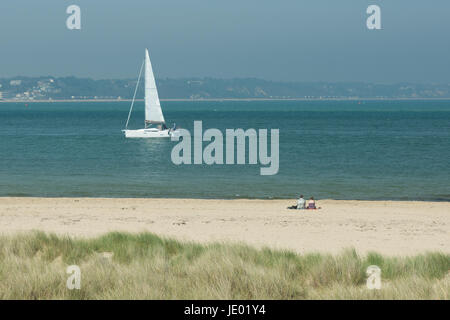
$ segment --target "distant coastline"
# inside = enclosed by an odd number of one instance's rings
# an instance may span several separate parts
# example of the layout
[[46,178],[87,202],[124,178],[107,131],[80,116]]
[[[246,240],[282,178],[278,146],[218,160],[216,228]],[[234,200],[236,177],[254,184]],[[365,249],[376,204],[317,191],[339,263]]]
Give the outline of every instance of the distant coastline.
[[[194,99],[159,99],[163,101],[197,102],[206,101],[434,101],[432,100],[441,101],[450,101],[450,97],[442,98],[427,98],[422,98],[216,98]],[[84,102],[131,102],[133,99],[58,99],[36,100],[19,100],[10,99],[6,100],[0,100],[0,103],[56,103],[77,102],[75,103]],[[136,99],[135,101],[143,102],[145,99]]]
[[[393,83],[389,84],[362,82],[296,82],[274,81],[252,78],[217,79],[213,78],[158,78],[157,82],[159,97],[169,101],[215,101],[219,100],[230,101],[287,100],[355,100],[368,99],[372,100],[399,99],[450,99],[450,83]],[[24,77],[18,76],[10,78],[0,78],[0,100],[20,102],[25,101],[76,101],[125,101],[132,99],[137,83],[136,79],[99,79],[68,77]],[[137,89],[136,97],[144,98],[144,89],[141,84]]]

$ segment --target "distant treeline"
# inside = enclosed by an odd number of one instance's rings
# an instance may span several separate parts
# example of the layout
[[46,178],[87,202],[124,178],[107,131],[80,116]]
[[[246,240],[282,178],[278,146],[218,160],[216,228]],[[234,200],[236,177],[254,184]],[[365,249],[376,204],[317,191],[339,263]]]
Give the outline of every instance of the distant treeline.
[[[313,98],[450,98],[450,84],[415,84],[411,83],[381,84],[357,82],[292,82],[270,81],[252,78],[226,79],[203,78],[181,79],[167,79],[157,79],[160,98],[171,99],[254,98]],[[136,83],[136,79],[124,79],[96,80],[88,78],[64,77],[48,77],[17,77],[0,79],[0,99],[96,99],[114,98],[128,99],[132,98]],[[144,91],[142,82],[138,91],[138,97],[142,98]]]

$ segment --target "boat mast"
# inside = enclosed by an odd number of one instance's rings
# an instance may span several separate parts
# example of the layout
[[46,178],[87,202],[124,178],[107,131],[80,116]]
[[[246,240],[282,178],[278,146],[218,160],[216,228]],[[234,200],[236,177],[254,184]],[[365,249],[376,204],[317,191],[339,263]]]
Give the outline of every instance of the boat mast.
[[132,101],[128,116],[126,124],[125,129],[127,129],[129,122],[131,114],[135,100],[136,95],[140,80],[141,76],[145,61],[145,58],[144,61],[142,63],[139,74],[135,90]]

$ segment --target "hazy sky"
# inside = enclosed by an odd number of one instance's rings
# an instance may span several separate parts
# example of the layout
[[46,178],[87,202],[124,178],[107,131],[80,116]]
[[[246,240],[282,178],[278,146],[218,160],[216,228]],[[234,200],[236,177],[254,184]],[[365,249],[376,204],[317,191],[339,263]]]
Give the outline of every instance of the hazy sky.
[[[135,78],[143,58],[144,48],[148,46],[156,77],[255,77],[272,80],[329,81],[414,82],[450,82],[450,0],[276,0],[69,0],[0,0],[0,77],[48,75],[61,76],[71,75],[98,78]],[[82,30],[71,30],[66,29],[66,8],[72,4],[80,5],[82,14]],[[382,30],[368,30],[366,26],[366,9],[371,3],[381,6]]]

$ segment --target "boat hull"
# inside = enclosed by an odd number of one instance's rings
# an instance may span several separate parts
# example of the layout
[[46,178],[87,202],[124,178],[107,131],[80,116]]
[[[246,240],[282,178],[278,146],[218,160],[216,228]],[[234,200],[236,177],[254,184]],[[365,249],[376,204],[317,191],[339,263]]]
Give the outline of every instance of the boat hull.
[[173,131],[168,129],[164,130],[160,130],[152,128],[147,129],[127,130],[123,130],[124,134],[126,138],[169,138],[174,135],[176,135],[180,132],[177,130]]

